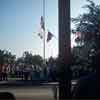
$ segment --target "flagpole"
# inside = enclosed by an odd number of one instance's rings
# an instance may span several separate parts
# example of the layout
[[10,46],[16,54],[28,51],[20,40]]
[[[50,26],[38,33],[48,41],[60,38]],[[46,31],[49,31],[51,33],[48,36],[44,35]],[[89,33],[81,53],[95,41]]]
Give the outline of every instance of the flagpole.
[[[43,36],[43,52],[44,64],[45,62],[45,29],[44,29]],[[43,0],[43,14],[44,24],[44,28],[45,28],[45,0]]]

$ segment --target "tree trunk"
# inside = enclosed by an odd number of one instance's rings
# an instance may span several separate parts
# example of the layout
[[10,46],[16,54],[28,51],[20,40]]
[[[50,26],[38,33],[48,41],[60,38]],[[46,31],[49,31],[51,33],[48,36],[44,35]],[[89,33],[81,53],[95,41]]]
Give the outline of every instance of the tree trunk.
[[65,100],[70,97],[71,97],[71,75],[69,70],[71,58],[71,50],[70,35],[70,0],[60,0],[58,1],[59,17],[59,68],[60,66],[59,72],[59,76],[60,74],[59,79],[60,79],[59,82],[59,99],[61,100]]

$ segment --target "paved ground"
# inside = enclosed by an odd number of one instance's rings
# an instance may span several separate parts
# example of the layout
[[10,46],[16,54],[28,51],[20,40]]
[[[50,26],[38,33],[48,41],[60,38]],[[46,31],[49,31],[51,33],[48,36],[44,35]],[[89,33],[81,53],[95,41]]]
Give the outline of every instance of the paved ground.
[[52,87],[50,86],[37,86],[39,87],[36,86],[34,87],[2,87],[0,90],[0,92],[6,92],[4,91],[9,92],[10,92],[14,94],[16,98],[16,100],[54,100],[54,96]]
[[[52,83],[48,82],[50,83],[43,83],[40,85],[32,85],[31,81],[26,81],[16,80],[18,81],[14,80],[10,80],[8,81],[1,81],[0,84],[0,92],[10,92],[14,94],[16,98],[16,100],[55,100],[54,97],[54,85],[55,85],[59,84],[54,82],[55,83]],[[74,84],[77,82],[75,80],[71,82]],[[4,85],[5,84],[7,85]]]

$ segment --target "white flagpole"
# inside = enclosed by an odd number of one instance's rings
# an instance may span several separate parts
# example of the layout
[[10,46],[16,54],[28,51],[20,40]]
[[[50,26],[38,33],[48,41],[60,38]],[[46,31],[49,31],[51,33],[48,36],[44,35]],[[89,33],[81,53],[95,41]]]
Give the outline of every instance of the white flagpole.
[[[44,29],[43,36],[43,52],[44,64],[45,62],[45,29]],[[45,28],[45,0],[43,0],[43,14],[44,24],[44,28]]]

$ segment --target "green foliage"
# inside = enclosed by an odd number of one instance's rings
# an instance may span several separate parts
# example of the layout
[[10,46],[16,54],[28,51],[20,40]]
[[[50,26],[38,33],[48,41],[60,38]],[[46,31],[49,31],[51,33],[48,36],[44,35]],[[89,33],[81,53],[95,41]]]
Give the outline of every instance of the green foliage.
[[6,50],[0,50],[0,63],[1,65],[6,64],[14,63],[16,58],[16,56],[11,54],[12,53]]
[[15,63],[16,63],[16,65],[20,64],[24,64],[24,58],[23,57],[19,57],[19,59],[18,57]]
[[32,64],[32,58],[33,58],[32,54],[27,51],[26,50],[23,54],[23,55],[24,64],[28,65],[26,64]]
[[0,50],[0,65],[3,65],[4,63],[4,50]]
[[82,14],[83,15],[79,15],[77,18],[73,18],[72,20],[73,24],[74,22],[76,26],[76,30],[73,31],[77,32],[80,32],[81,34],[81,39],[79,39],[79,42],[83,40],[84,43],[91,42],[92,43],[93,41],[96,45],[96,48],[99,48],[100,46],[100,5],[94,5],[96,4],[92,1],[90,0],[86,0],[90,3],[86,5],[83,7],[88,9],[88,11],[87,12]]
[[31,55],[33,54],[27,51],[24,52],[22,56],[23,57],[20,57],[16,59],[16,56],[11,54],[12,53],[6,50],[0,50],[0,65],[7,64],[11,64],[15,63],[17,65],[22,65],[20,66],[24,65],[23,66],[33,65],[38,66],[36,65],[41,66],[43,65],[43,60],[41,56],[39,55]]
[[72,21],[75,25],[75,29],[73,30],[74,34],[78,32],[82,35],[81,36],[76,38],[76,43],[80,44],[82,44],[78,46],[73,48],[72,52],[73,54],[73,59],[74,65],[77,65],[77,67],[82,66],[83,68],[87,68],[88,70],[88,66],[89,67],[93,68],[95,66],[92,66],[93,60],[93,58],[100,48],[100,5],[96,5],[93,1],[89,0],[87,0],[88,4],[83,7],[84,8],[86,9],[86,12],[82,14],[75,18],[72,18]]
[[34,55],[32,59],[32,61],[33,65],[37,65],[42,66],[43,64],[43,60],[41,56],[39,55]]
[[35,65],[42,66],[43,64],[43,60],[41,56],[39,55],[31,55],[33,54],[27,51],[25,51],[22,56],[23,57],[18,58],[17,60],[17,64],[20,63],[20,64],[29,65],[34,65],[37,66]]

